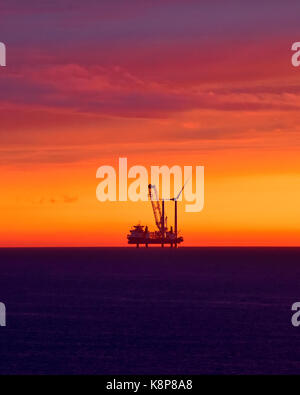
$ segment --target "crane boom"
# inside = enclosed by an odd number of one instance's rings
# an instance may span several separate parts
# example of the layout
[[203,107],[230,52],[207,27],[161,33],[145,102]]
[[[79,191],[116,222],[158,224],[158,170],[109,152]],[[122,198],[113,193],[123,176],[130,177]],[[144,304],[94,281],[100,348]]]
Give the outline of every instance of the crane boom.
[[[162,220],[161,222],[162,215],[158,194],[155,185],[148,184],[149,197],[151,201],[153,211],[155,220],[155,222],[160,232],[162,231]],[[153,196],[152,189],[154,190],[154,194]]]

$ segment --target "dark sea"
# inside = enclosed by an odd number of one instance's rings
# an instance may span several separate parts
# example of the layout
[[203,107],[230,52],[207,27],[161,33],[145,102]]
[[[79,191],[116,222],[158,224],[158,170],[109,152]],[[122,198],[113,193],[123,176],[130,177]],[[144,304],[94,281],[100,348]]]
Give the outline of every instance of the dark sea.
[[7,311],[7,327],[0,327],[0,374],[300,374],[300,327],[293,327],[291,323],[291,305],[300,300],[300,248],[180,248],[176,249],[164,248],[42,248],[38,249],[0,249],[0,302],[5,303]]

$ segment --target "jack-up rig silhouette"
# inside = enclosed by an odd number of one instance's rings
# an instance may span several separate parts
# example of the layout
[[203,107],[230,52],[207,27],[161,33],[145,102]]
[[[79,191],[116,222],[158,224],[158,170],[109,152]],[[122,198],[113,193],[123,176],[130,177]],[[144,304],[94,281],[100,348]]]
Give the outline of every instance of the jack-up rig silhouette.
[[[166,244],[176,248],[183,240],[183,236],[178,236],[177,219],[177,203],[185,185],[181,189],[178,195],[170,199],[161,199],[162,202],[161,206],[160,203],[155,185],[148,184],[148,193],[151,203],[155,221],[158,230],[150,233],[147,226],[143,226],[139,224],[132,227],[129,234],[127,236],[128,244],[136,244],[137,249],[140,244],[147,246],[150,244],[161,244],[161,248]],[[174,232],[172,226],[168,230],[167,222],[167,218],[165,215],[165,200],[173,201],[175,206],[174,219]]]

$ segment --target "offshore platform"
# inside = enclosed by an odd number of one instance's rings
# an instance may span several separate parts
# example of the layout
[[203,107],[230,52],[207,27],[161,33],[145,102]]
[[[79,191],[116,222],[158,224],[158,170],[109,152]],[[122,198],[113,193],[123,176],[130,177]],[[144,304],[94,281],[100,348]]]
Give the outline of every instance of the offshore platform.
[[[148,187],[148,193],[151,203],[157,228],[157,230],[149,233],[148,226],[143,226],[139,224],[132,227],[129,234],[127,236],[128,244],[136,244],[137,249],[140,244],[146,247],[150,244],[160,244],[163,248],[165,244],[175,248],[183,241],[183,236],[178,236],[177,219],[177,202],[184,188],[184,185],[177,196],[170,199],[162,199],[162,203],[161,206],[155,185],[149,184]],[[167,220],[167,216],[165,216],[165,200],[173,201],[175,206],[174,219],[174,231],[172,226],[168,230]]]

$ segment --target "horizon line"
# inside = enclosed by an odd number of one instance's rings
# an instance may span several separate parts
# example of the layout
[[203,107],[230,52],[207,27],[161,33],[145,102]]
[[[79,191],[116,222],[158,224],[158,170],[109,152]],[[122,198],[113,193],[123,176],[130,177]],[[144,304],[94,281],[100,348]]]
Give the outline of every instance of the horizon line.
[[[132,249],[134,250],[138,249],[134,246],[99,246],[95,245],[91,246],[85,245],[71,246],[73,245],[58,246],[52,245],[54,246],[0,246],[0,250],[3,249],[42,249],[51,248],[55,249],[62,248],[105,248],[109,249],[112,248]],[[189,246],[180,246],[175,249],[200,248],[300,248],[300,245],[193,245]],[[159,249],[162,250],[161,246],[159,244],[158,246],[154,246],[147,249],[144,247],[140,247],[139,250]],[[171,247],[164,247],[163,250],[167,250]]]

